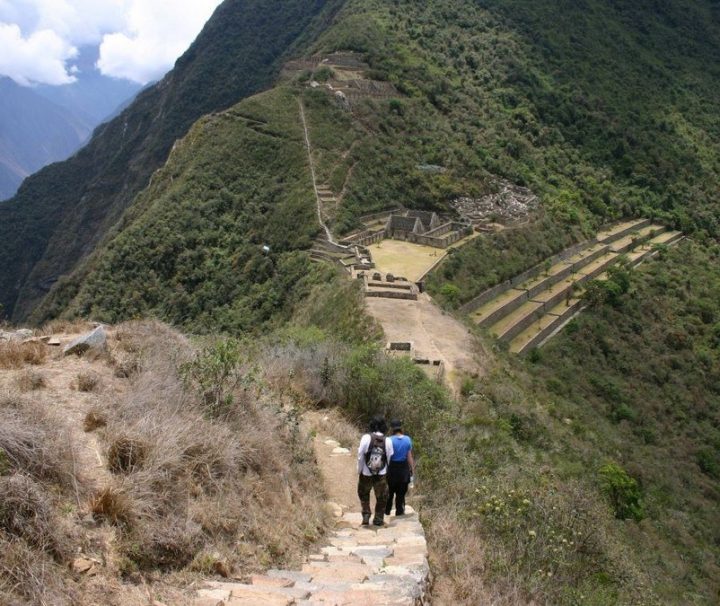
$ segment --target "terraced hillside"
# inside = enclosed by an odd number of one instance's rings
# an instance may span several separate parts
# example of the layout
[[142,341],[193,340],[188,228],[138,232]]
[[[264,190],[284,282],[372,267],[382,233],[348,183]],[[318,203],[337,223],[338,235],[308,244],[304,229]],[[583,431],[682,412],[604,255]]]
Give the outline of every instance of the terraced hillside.
[[592,280],[606,279],[608,268],[625,257],[630,265],[637,265],[656,251],[658,246],[671,245],[679,241],[683,236],[681,232],[669,230],[664,226],[646,219],[640,219],[621,223],[601,232],[593,239],[571,247],[514,278],[486,291],[462,308],[477,323],[502,341],[509,343],[510,350],[515,353],[524,353],[540,345],[560,329],[572,317],[581,310],[583,303],[581,292],[585,284]]

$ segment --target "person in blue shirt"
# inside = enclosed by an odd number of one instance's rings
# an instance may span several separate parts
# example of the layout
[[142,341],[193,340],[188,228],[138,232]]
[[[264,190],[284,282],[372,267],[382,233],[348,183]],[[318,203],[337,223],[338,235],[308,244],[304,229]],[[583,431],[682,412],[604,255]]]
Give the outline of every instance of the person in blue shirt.
[[409,436],[405,435],[400,420],[392,420],[391,427],[392,454],[389,461],[387,474],[388,494],[385,509],[385,514],[390,515],[393,503],[395,500],[395,512],[397,516],[404,515],[405,505],[405,497],[412,477],[415,471],[412,440]]

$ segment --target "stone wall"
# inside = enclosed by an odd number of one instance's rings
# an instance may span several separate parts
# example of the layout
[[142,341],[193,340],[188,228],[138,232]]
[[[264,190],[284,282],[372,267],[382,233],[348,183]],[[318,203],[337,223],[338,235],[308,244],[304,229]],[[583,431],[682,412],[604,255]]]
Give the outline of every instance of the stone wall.
[[467,303],[460,307],[459,311],[464,314],[470,314],[483,305],[496,297],[503,292],[540,275],[545,269],[547,262],[553,265],[570,257],[598,241],[594,238],[593,239],[579,243],[551,257],[546,261],[531,268],[509,280],[503,282],[485,291]]

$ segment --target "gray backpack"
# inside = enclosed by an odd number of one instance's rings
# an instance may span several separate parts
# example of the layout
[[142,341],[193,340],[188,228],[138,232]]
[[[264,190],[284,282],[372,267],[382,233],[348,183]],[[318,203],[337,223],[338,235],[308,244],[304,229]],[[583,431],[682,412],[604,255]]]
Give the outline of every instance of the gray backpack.
[[385,435],[380,435],[370,434],[371,440],[365,455],[365,462],[372,475],[378,475],[387,464],[387,459],[385,443]]

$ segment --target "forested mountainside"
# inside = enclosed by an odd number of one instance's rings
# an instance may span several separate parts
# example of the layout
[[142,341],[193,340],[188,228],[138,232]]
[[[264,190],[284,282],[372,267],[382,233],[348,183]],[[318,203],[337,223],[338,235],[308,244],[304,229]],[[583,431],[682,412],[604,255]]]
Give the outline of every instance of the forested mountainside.
[[243,97],[269,85],[282,62],[281,57],[320,31],[337,1],[289,1],[229,0],[219,7],[196,41],[161,82],[140,94],[134,103],[111,122],[100,127],[88,145],[69,161],[46,168],[25,183],[16,196],[0,208],[0,257],[3,261],[0,273],[0,301],[7,315],[18,318],[26,317],[60,275],[70,273],[104,236],[148,181],[153,171],[163,164],[174,142],[185,134],[193,122],[205,114],[228,107]]
[[[344,111],[326,91],[306,87],[310,72],[289,70],[277,84],[322,111],[309,119],[319,177],[343,198],[331,225],[339,234],[356,226],[356,216],[400,204],[410,207],[447,209],[456,198],[481,196],[496,189],[500,178],[538,193],[547,218],[530,238],[542,241],[542,253],[554,252],[592,228],[622,215],[651,215],[701,237],[717,235],[718,126],[715,120],[720,80],[717,75],[719,51],[720,27],[713,3],[635,3],[631,6],[593,2],[563,6],[545,3],[463,1],[415,3],[357,0],[346,3],[319,40],[295,48],[298,55],[323,57],[335,51],[354,51],[367,62],[365,77],[389,88],[390,94],[353,103],[352,111]],[[105,274],[97,273],[86,283],[81,274],[63,280],[34,317],[41,320],[60,312],[75,298],[74,311],[91,309],[112,319],[145,309],[158,310],[157,293],[165,289],[184,291],[196,312],[167,312],[189,326],[211,305],[213,288],[196,288],[179,258],[168,268],[161,256],[138,252],[131,237],[121,235],[111,246],[115,261],[104,255]],[[227,181],[254,163],[263,172],[262,160],[276,142],[265,137],[239,148],[227,146],[228,163],[203,161],[204,150],[220,144],[207,138],[193,146],[195,169],[182,171],[171,159],[165,170],[176,175],[171,187],[192,187],[193,197],[182,196],[191,214],[217,203],[221,192],[228,212],[214,217],[206,232],[222,230],[223,217],[244,217],[266,192],[246,188],[231,194],[211,182]],[[443,267],[444,279],[460,283],[461,300],[467,300],[493,282],[480,268],[488,257],[486,239],[478,239]],[[124,288],[125,280],[118,267],[152,267],[162,288]],[[122,223],[148,231],[159,251],[166,245],[149,213],[143,218],[144,201]],[[200,238],[195,246],[218,268],[228,262],[228,251],[206,248]],[[236,279],[240,293],[248,293],[254,272],[242,269]],[[224,116],[220,119],[251,135],[258,126]],[[307,196],[302,233],[312,233],[311,196]],[[516,256],[517,272],[532,260],[531,249]],[[263,275],[263,282],[287,283],[282,271]],[[18,318],[31,312],[23,296],[13,315]],[[281,250],[308,248],[308,239],[282,245]],[[140,201],[167,193],[156,184]],[[307,167],[298,162],[288,166],[288,172],[307,171]],[[257,234],[236,232],[236,237],[255,242]],[[139,271],[134,268],[126,279],[132,283]],[[333,78],[319,69],[314,78]],[[43,259],[32,276],[49,264]],[[279,135],[293,138],[284,125]],[[424,166],[437,166],[442,170],[427,172]],[[22,292],[32,288],[34,277]]]
[[[476,196],[497,188],[497,176],[533,189],[556,221],[585,227],[625,214],[655,214],[686,229],[716,234],[715,198],[718,167],[717,101],[718,97],[718,14],[712,2],[569,3],[562,7],[550,2],[468,1],[413,3],[357,0],[347,3],[320,40],[313,44],[311,34],[296,39],[318,11],[325,9],[316,27],[327,25],[336,4],[275,2],[256,10],[252,2],[227,2],[167,79],[142,95],[128,112],[102,129],[78,159],[37,176],[3,211],[3,253],[12,261],[0,276],[3,305],[14,318],[26,317],[58,277],[68,274],[118,218],[167,155],[173,141],[200,115],[229,105],[271,81],[284,57],[345,49],[362,53],[370,68],[368,77],[393,84],[395,99],[364,103],[353,112],[355,140],[341,161],[327,167],[332,186],[345,192],[336,222],[338,232],[353,227],[356,215],[398,203],[423,207],[444,207],[457,196]],[[427,174],[419,166],[440,165],[444,172]]]

